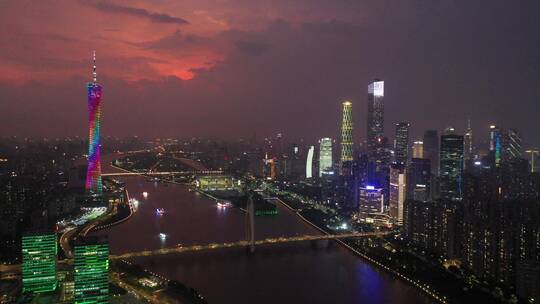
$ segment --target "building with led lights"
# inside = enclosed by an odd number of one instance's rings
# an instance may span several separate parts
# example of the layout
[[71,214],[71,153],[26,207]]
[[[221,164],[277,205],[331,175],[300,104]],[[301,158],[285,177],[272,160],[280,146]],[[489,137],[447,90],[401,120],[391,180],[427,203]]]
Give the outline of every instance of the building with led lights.
[[103,236],[92,236],[77,239],[74,248],[74,260],[75,304],[84,303],[108,303],[109,297],[109,285],[108,281],[109,267],[109,248],[107,238]]
[[45,234],[30,234],[22,237],[22,274],[23,292],[40,293],[54,291],[57,286],[56,272],[57,250],[57,240],[55,232]]
[[87,84],[88,103],[89,125],[89,136],[88,159],[87,171],[85,188],[89,195],[100,196],[102,192],[101,162],[100,155],[100,138],[101,120],[102,96],[103,88],[97,81],[97,77],[95,55],[94,51],[93,62],[93,81]]
[[489,145],[491,160],[493,164],[495,167],[499,167],[501,163],[502,155],[502,134],[500,128],[499,128],[495,125],[491,125],[489,135],[490,139],[490,145]]
[[371,158],[376,158],[377,147],[379,138],[383,137],[384,129],[384,81],[376,79],[368,85],[368,109],[367,116],[367,142],[368,156]]
[[352,107],[352,103],[349,101],[344,101],[342,104],[342,113],[341,136],[341,146],[340,169],[340,175],[342,172],[344,162],[351,162],[353,159],[353,128]]
[[324,138],[321,138],[319,142],[320,146],[319,151],[319,177],[322,177],[324,173],[325,174],[329,174],[333,173],[332,170],[333,163],[332,154],[332,139],[327,137]]

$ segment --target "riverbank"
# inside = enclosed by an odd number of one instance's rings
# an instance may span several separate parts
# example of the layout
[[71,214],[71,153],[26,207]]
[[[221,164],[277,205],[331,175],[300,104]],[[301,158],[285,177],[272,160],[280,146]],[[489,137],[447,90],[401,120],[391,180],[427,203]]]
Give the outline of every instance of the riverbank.
[[[426,284],[422,284],[418,281],[416,281],[385,265],[372,258],[365,254],[360,252],[347,244],[343,240],[336,239],[335,241],[358,256],[362,258],[381,269],[382,269],[392,274],[396,277],[408,283],[417,288],[426,294],[440,303],[444,304],[448,303],[447,302],[446,298],[440,295],[435,291],[429,288]],[[275,199],[287,208],[294,212],[301,219],[312,227],[316,229],[322,233],[327,235],[330,234],[329,232],[316,225],[312,222],[304,217],[300,212],[292,207],[280,198]]]

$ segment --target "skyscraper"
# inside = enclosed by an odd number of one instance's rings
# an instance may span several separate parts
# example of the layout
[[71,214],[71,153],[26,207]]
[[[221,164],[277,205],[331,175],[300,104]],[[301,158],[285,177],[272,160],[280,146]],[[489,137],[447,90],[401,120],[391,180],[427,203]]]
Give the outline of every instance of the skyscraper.
[[48,233],[46,234],[30,234],[22,237],[22,274],[23,292],[41,293],[44,292],[54,291],[57,287],[56,272],[57,246],[56,233]]
[[413,149],[412,157],[415,158],[424,158],[424,152],[423,141],[419,140],[415,140],[413,144],[413,146],[412,151]]
[[404,165],[400,164],[393,164],[390,169],[389,206],[389,210],[390,216],[397,225],[401,226],[403,223],[403,216],[404,204],[406,197],[406,180],[405,169]]
[[74,267],[75,303],[94,303],[98,304],[103,303],[108,303],[109,294],[108,287],[108,280],[109,262],[108,258],[109,252],[109,248],[107,238],[103,236],[91,236],[89,237],[79,238],[76,242],[74,248]]
[[367,142],[368,156],[371,158],[376,158],[377,143],[379,138],[383,137],[384,129],[384,81],[376,79],[368,85],[368,90],[367,135]]
[[313,161],[314,151],[314,146],[310,146],[310,148],[309,148],[306,160],[306,179],[312,178]]
[[429,159],[431,163],[430,165],[432,174],[438,177],[439,173],[439,141],[438,132],[435,130],[426,130],[424,134],[423,141],[424,158]]
[[96,59],[94,50],[93,57],[93,81],[87,84],[89,123],[89,137],[88,160],[86,183],[85,187],[88,193],[94,195],[102,195],[102,185],[100,151],[100,138],[101,116],[102,90],[102,86],[97,82]]
[[468,165],[471,160],[473,156],[473,132],[471,126],[471,122],[469,118],[468,123],[468,125],[467,130],[464,136],[464,168]]
[[340,174],[343,167],[343,162],[349,162],[353,160],[353,136],[352,134],[353,130],[352,107],[352,103],[349,101],[344,101],[342,104],[343,108],[342,109],[341,139],[341,146],[340,169]]
[[330,173],[332,170],[332,139],[327,137],[323,138],[321,138],[319,142],[320,146],[319,155],[319,178],[320,176],[321,178],[324,173]]
[[489,134],[490,138],[490,155],[493,163],[495,167],[499,167],[501,163],[502,157],[502,136],[500,128],[499,128],[495,125],[491,125]]
[[394,147],[395,155],[395,162],[398,164],[406,164],[408,159],[409,141],[409,128],[410,124],[406,122],[399,122],[401,123],[396,123],[395,128],[396,126],[395,135]]
[[440,194],[442,199],[457,200],[461,200],[462,198],[463,159],[463,136],[454,134],[454,129],[448,128],[446,134],[441,136],[440,155]]
[[522,158],[523,154],[522,138],[518,131],[513,129],[509,129],[504,133],[503,142],[503,147],[502,156],[504,161],[509,161],[514,160],[518,158]]
[[431,190],[431,170],[430,165],[431,161],[429,159],[417,158],[411,158],[407,171],[407,198],[412,199],[417,201],[421,201],[425,202],[430,200]]

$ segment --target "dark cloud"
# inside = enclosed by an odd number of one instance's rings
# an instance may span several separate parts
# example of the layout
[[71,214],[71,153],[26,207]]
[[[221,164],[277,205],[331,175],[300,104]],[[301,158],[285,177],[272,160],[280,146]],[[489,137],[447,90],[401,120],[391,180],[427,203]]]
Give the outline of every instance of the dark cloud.
[[234,44],[239,50],[247,54],[251,55],[256,56],[260,55],[269,50],[270,47],[271,46],[265,43],[246,41],[236,41]]
[[150,49],[163,50],[178,50],[187,48],[192,46],[198,44],[198,45],[206,43],[210,41],[209,39],[199,36],[191,34],[187,35],[183,35],[180,30],[176,30],[175,32],[170,35],[165,36],[157,40],[138,43],[132,43],[132,45]]
[[185,19],[161,13],[151,12],[145,9],[126,6],[117,5],[109,2],[86,2],[86,1],[82,3],[92,6],[101,11],[108,13],[113,13],[122,14],[140,17],[146,18],[153,22],[158,23],[172,23],[182,25],[189,24],[189,22]]

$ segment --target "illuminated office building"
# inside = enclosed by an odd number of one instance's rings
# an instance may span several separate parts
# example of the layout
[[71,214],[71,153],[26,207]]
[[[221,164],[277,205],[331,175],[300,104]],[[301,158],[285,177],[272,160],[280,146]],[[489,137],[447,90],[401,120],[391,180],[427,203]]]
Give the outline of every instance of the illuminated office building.
[[320,146],[319,151],[319,177],[322,177],[324,173],[325,174],[331,174],[332,172],[332,165],[333,167],[332,158],[332,139],[327,137],[324,138],[321,138],[319,142]]
[[406,122],[399,122],[401,123],[396,123],[395,138],[394,144],[395,162],[402,165],[406,164],[408,159],[409,145],[409,130],[410,124]]
[[93,304],[108,303],[109,295],[109,285],[108,281],[109,265],[109,248],[107,238],[102,236],[91,236],[77,239],[74,248],[74,270],[75,292],[75,304],[91,303]]
[[344,101],[342,104],[343,108],[342,109],[341,140],[341,146],[340,169],[340,175],[342,170],[344,162],[351,162],[353,159],[353,130],[352,107],[352,103],[349,101]]
[[88,159],[86,182],[85,187],[88,193],[92,195],[102,195],[101,161],[100,156],[100,136],[101,122],[102,94],[103,88],[97,81],[97,77],[95,55],[94,51],[93,58],[93,81],[87,84],[88,102],[89,126],[89,136]]
[[368,156],[371,158],[377,158],[377,152],[378,140],[384,136],[384,81],[376,79],[368,85],[368,90],[367,135],[367,144]]
[[370,217],[374,214],[382,214],[384,211],[384,193],[382,188],[377,188],[373,186],[369,185],[367,186],[359,188],[359,215],[361,220],[365,220]]
[[463,136],[454,134],[454,129],[448,128],[446,134],[441,136],[440,153],[440,192],[441,198],[452,200],[461,200],[462,196],[463,161]]
[[424,158],[424,148],[423,141],[417,140],[415,140],[413,144],[412,151],[413,149],[412,158]]
[[56,270],[57,250],[57,240],[55,232],[46,234],[30,234],[22,237],[22,274],[23,292],[39,293],[53,291],[57,288]]

